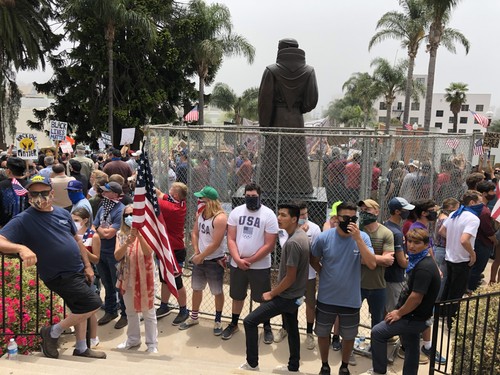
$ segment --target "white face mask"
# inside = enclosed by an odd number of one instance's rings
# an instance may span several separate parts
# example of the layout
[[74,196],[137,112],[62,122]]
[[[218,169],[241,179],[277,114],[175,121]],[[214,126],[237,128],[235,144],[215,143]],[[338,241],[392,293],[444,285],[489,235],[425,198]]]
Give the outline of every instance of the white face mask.
[[77,229],[77,232],[81,230],[83,226],[83,223],[81,222],[74,222],[75,225]]

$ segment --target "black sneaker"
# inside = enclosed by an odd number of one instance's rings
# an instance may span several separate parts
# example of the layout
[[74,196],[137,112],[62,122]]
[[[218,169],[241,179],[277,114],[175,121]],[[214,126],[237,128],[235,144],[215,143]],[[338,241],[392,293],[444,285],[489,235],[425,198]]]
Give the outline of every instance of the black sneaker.
[[228,340],[232,338],[233,334],[239,331],[239,329],[238,325],[233,325],[231,322],[224,330],[221,335],[221,338],[224,340]]
[[117,329],[121,329],[128,325],[128,321],[127,316],[124,316],[122,315],[119,320],[115,323],[114,328]]
[[160,306],[157,310],[156,308],[156,318],[158,319],[167,316],[172,312],[171,308],[168,305],[165,307]]
[[331,346],[334,351],[340,351],[342,347],[342,346],[339,335],[333,335],[332,340]]
[[273,333],[271,329],[264,329],[264,340],[263,340],[265,344],[272,344],[274,341],[274,337]]
[[174,319],[172,323],[173,326],[178,326],[189,318],[189,312],[187,311],[185,312],[179,312],[175,318]]
[[321,366],[323,367],[321,367],[319,375],[330,375],[331,373],[330,366],[327,364],[323,365]]
[[350,375],[350,370],[349,372],[348,368],[344,367],[345,368],[340,368],[339,371],[339,373],[337,374],[342,375]]
[[106,312],[104,316],[100,318],[97,322],[99,326],[104,325],[117,318],[119,314],[115,313],[111,314]]
[[58,348],[58,338],[52,338],[50,334],[51,326],[45,326],[40,329],[40,333],[42,340],[41,346],[43,353],[46,357],[51,358],[57,359],[59,355]]

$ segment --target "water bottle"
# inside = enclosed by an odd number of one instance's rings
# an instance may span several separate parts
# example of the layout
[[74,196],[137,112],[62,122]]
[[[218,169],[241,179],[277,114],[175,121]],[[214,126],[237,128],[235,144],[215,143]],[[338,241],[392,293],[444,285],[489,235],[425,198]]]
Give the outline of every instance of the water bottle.
[[359,339],[359,349],[361,350],[365,350],[365,336],[360,336]]
[[11,360],[17,360],[18,350],[18,346],[14,338],[11,338],[7,347],[8,359]]
[[301,297],[300,297],[295,300],[295,304],[298,306],[301,306],[305,299],[305,297],[303,296]]
[[354,348],[359,349],[360,341],[359,337],[356,337],[355,339]]

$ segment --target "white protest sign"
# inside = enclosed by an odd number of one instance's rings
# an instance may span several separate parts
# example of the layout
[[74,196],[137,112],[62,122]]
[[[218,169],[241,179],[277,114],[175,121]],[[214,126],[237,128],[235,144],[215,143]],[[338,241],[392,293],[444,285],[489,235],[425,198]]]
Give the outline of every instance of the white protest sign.
[[122,134],[121,138],[120,145],[129,145],[133,143],[135,135],[135,128],[125,128],[123,129],[122,130]]
[[61,141],[66,139],[67,126],[67,122],[64,122],[53,120],[49,122],[51,126],[50,131],[50,139],[58,141]]
[[105,145],[112,145],[111,139],[111,135],[109,133],[101,131],[101,135],[102,141],[103,141]]
[[102,138],[99,138],[97,139],[99,150],[103,150],[107,147],[106,146]]
[[74,151],[70,142],[68,141],[61,141],[59,144],[59,146],[61,149],[63,153],[69,153],[69,154],[73,152]]
[[16,141],[17,152],[17,156],[21,158],[26,160],[33,159],[38,159],[38,152],[37,135],[30,133],[16,133],[15,141]]

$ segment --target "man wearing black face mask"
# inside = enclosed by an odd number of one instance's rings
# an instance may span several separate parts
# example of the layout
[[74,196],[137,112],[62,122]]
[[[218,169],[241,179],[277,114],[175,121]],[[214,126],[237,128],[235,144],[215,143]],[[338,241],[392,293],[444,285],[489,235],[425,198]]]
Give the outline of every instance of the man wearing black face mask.
[[407,219],[409,214],[415,207],[407,202],[404,198],[399,197],[395,197],[388,202],[388,206],[390,213],[390,218],[383,224],[393,233],[394,239],[395,262],[385,270],[386,289],[387,297],[385,307],[386,313],[394,310],[399,298],[403,285],[405,271],[408,265],[408,261],[406,256],[406,252],[404,248],[403,234],[401,228],[402,222]]
[[[250,285],[252,299],[256,302],[262,302],[262,295],[271,289],[270,277],[271,259],[270,253],[274,250],[279,228],[275,213],[267,207],[262,205],[260,200],[261,190],[257,184],[252,183],[245,186],[245,204],[237,207],[232,210],[228,218],[228,225],[227,234],[229,251],[231,256],[230,269],[230,296],[232,300],[232,321],[222,332],[221,339],[228,340],[239,330],[238,322],[247,294],[248,285]],[[275,340],[268,320],[264,325],[264,342],[269,345]]]
[[476,254],[476,263],[471,267],[468,283],[468,292],[475,291],[480,284],[481,280],[481,274],[484,270],[488,262],[491,253],[497,242],[495,235],[495,230],[493,226],[493,221],[491,217],[491,211],[487,206],[489,201],[496,199],[495,188],[495,184],[490,181],[483,180],[477,184],[477,191],[481,194],[482,202],[484,205],[479,216],[480,222],[474,246],[474,250]]

